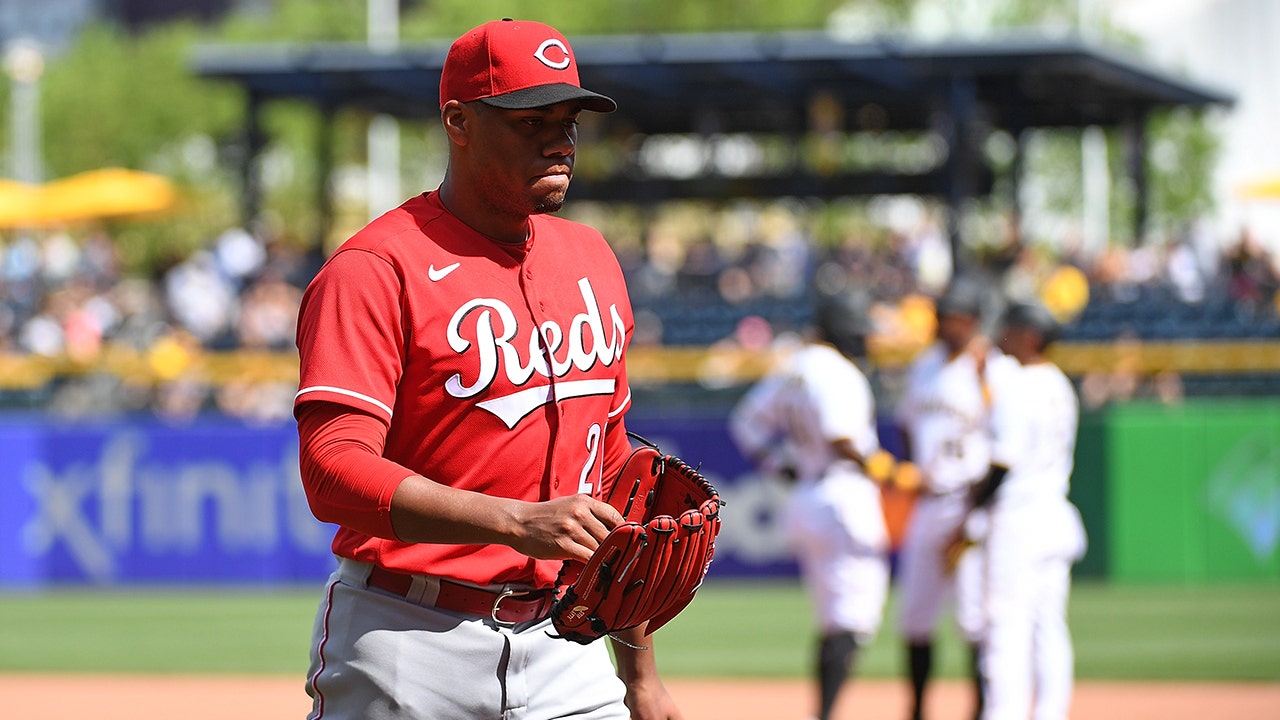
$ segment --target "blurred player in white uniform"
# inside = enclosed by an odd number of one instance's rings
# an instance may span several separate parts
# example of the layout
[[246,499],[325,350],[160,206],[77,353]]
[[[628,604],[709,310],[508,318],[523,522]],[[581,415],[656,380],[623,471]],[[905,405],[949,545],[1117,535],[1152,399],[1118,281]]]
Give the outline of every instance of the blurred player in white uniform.
[[903,432],[908,455],[920,472],[921,487],[900,548],[898,581],[899,605],[899,628],[907,644],[908,668],[912,689],[912,720],[923,719],[926,692],[932,673],[934,637],[942,611],[954,601],[958,628],[970,647],[975,691],[975,716],[982,711],[983,695],[977,656],[983,628],[981,600],[981,559],[977,553],[967,553],[953,572],[944,561],[946,546],[964,517],[969,489],[984,476],[990,463],[989,400],[983,380],[990,347],[978,330],[986,293],[980,283],[959,277],[936,302],[937,341],[919,354],[909,367],[896,419]]
[[1057,335],[1057,324],[1047,310],[1037,305],[1013,305],[1006,313],[999,345],[1018,365],[992,376],[994,444],[991,469],[972,497],[972,521],[967,524],[970,541],[979,539],[986,567],[985,599],[987,628],[982,664],[988,695],[982,720],[1067,720],[1073,685],[1073,653],[1066,617],[1071,565],[1083,557],[1087,541],[1079,513],[1067,498],[1078,425],[1078,402],[1070,380],[1042,353]]
[[741,450],[762,468],[779,470],[796,482],[783,516],[785,533],[813,603],[819,632],[816,672],[819,692],[819,720],[827,720],[855,661],[856,650],[870,642],[879,630],[889,583],[888,542],[879,489],[866,470],[869,461],[893,463],[880,448],[875,423],[875,406],[869,383],[852,359],[863,355],[866,307],[847,295],[820,302],[812,335],[776,370],[751,388],[730,414],[729,431]]

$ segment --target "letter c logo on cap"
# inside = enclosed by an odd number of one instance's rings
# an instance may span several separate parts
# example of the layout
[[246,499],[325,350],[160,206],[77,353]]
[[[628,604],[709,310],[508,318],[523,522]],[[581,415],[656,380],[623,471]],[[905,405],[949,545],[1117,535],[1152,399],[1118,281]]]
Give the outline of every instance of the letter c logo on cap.
[[[534,54],[537,59],[548,67],[558,70],[565,70],[570,64],[569,52],[566,46],[558,39],[553,38],[544,41]],[[558,48],[562,57],[559,61],[553,61],[547,57],[546,52],[552,48]]]

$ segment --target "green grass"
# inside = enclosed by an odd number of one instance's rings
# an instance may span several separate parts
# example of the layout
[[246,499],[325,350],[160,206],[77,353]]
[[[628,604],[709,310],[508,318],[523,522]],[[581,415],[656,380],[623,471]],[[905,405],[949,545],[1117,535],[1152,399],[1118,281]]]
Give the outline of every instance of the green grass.
[[[1069,612],[1079,677],[1097,679],[1156,679],[1280,681],[1280,586],[1210,587],[1206,588],[1118,587],[1080,581],[1074,586]],[[813,646],[810,610],[796,583],[764,585],[711,585],[698,595],[690,609],[657,634],[663,671],[674,676],[797,676],[808,672]],[[904,652],[893,622],[896,612],[891,599],[880,634],[859,658],[858,674],[867,677],[896,677],[902,673]],[[941,625],[935,652],[936,668],[941,675],[957,677],[967,674],[968,652],[949,620]]]
[[227,591],[203,589],[181,590],[87,591],[71,590],[24,594],[0,595],[0,670],[17,671],[209,673],[305,673],[311,623],[320,596],[318,588],[305,590]]
[[[319,595],[318,587],[301,589],[58,591],[0,594],[0,671],[304,674],[311,622]],[[1118,587],[1080,582],[1074,587],[1070,612],[1077,657],[1077,675],[1083,679],[1135,679],[1280,681],[1280,585],[1203,588]],[[662,670],[670,677],[807,677],[812,644],[812,625],[808,603],[796,582],[748,583],[709,582],[689,608],[655,636]],[[891,602],[881,634],[860,659],[858,673],[866,678],[899,676],[901,655]],[[965,651],[948,622],[939,637],[936,665],[943,676],[959,676],[965,672]]]

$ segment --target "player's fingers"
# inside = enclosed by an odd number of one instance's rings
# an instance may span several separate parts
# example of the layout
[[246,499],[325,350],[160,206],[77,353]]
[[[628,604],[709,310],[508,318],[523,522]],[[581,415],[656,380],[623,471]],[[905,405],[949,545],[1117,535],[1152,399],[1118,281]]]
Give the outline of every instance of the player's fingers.
[[563,559],[580,561],[585,563],[592,557],[595,547],[598,547],[598,543],[593,547],[589,548],[582,544],[576,543],[566,549]]
[[534,558],[552,560],[586,560],[608,534],[605,522],[597,516],[596,505],[602,504],[586,495],[573,495],[542,502],[519,504],[521,512],[517,525],[521,531],[511,544],[515,549]]
[[622,522],[621,516],[617,511],[607,504],[596,501],[592,501],[590,512],[581,522],[581,527],[584,537],[579,541],[593,552],[609,533]]
[[585,551],[588,555],[596,549],[613,528],[622,523],[622,517],[612,506],[584,494],[571,498],[572,507],[569,519],[570,528],[567,534],[567,541],[574,546],[575,551]]
[[610,504],[597,500],[593,500],[593,514],[603,525],[607,531],[611,530],[624,522],[624,518],[620,512]]
[[562,559],[586,561],[601,543],[593,534],[582,526],[578,526],[563,533],[555,542],[555,556],[548,559]]

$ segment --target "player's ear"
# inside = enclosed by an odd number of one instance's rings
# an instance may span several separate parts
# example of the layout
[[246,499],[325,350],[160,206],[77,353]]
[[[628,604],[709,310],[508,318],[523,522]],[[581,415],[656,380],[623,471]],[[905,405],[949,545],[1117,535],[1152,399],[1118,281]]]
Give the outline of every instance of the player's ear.
[[469,129],[474,119],[474,114],[462,103],[456,100],[449,100],[441,110],[441,122],[446,134],[452,142],[458,145],[468,145]]

